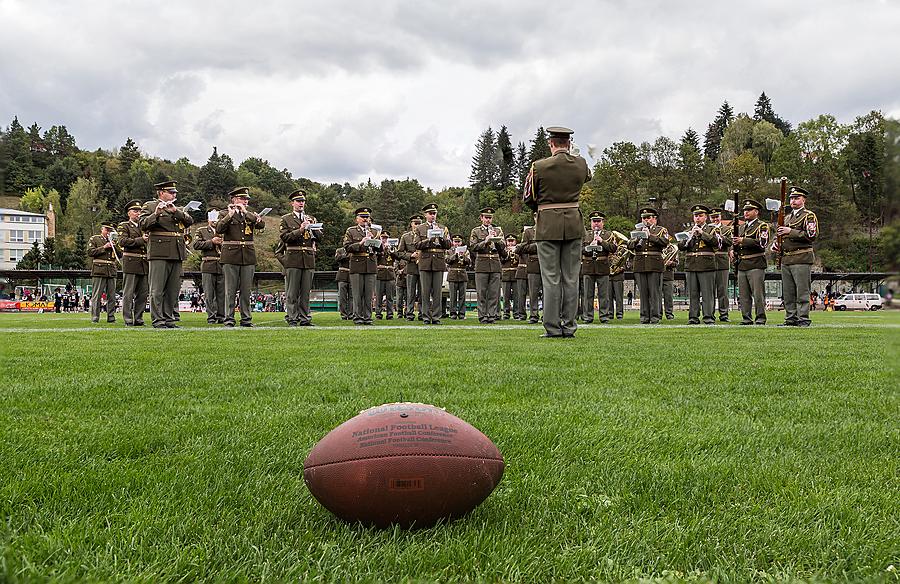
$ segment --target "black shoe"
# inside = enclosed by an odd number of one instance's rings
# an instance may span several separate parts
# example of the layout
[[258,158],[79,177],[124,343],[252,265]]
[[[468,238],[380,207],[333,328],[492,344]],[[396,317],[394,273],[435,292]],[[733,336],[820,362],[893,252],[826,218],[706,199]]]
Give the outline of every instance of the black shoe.
[[650,320],[649,324],[660,324],[660,320]]
[[91,319],[91,323],[99,323],[99,319]]
[[137,321],[133,323],[133,326],[145,326],[145,325],[144,321]]
[[676,318],[672,315],[666,315],[666,319],[669,320],[673,320]]
[[568,334],[563,334],[562,337],[565,338],[569,339],[570,338],[575,338],[575,333],[566,333]]
[[414,322],[415,321],[415,317],[406,317],[406,320],[410,322]]
[[797,323],[789,322],[783,322],[785,323],[778,324],[777,327],[795,327],[799,325]]
[[427,325],[431,324],[432,321],[429,319],[424,319],[423,322],[423,324]]
[[609,320],[607,319],[603,319],[599,321],[601,322],[599,323],[604,324],[608,324]]
[[417,318],[419,321],[423,321],[423,317],[420,313],[417,317]]
[[362,323],[362,324],[366,326],[372,326],[373,324],[373,322],[371,321],[366,321]]
[[591,324],[593,321],[593,319],[589,319],[591,320],[583,320],[582,322],[585,324]]
[[753,325],[753,323],[751,322],[745,322],[743,321],[738,324],[742,326]]
[[117,321],[114,319],[107,319],[107,323],[114,323]]
[[539,338],[563,338],[563,334],[553,334],[545,333],[539,336]]
[[289,327],[294,327],[298,326],[298,323],[294,322],[289,322],[287,323]]
[[701,323],[698,321],[693,321],[689,320],[687,324],[690,325],[698,325]]
[[539,322],[539,320],[537,319],[529,319],[528,322],[530,324],[538,324]]
[[173,324],[170,324],[166,325],[166,328],[171,329],[178,329],[183,328],[178,325]]
[[225,328],[226,327],[233,328],[235,327],[235,324],[232,322],[228,322],[224,323]]
[[730,322],[729,318],[726,316],[720,316],[719,319],[720,322]]
[[811,323],[809,322],[802,322],[795,325],[802,328],[806,328],[811,326]]
[[300,325],[299,326],[307,327],[311,327],[316,326],[311,322],[302,322],[298,324]]
[[386,317],[386,320],[393,320],[393,315],[390,315]]
[[126,322],[124,323],[126,327],[130,327],[134,326],[134,324],[129,322]]
[[382,319],[382,315],[380,314],[376,314],[376,318],[380,320]]
[[441,324],[440,320],[434,320],[430,323],[433,325],[439,325]]
[[502,320],[509,320],[510,318],[511,317],[507,314],[506,314],[502,316]]
[[766,322],[756,322],[755,325],[764,326],[766,325]]
[[252,323],[241,323],[240,326],[242,327],[249,328],[253,328],[255,325]]

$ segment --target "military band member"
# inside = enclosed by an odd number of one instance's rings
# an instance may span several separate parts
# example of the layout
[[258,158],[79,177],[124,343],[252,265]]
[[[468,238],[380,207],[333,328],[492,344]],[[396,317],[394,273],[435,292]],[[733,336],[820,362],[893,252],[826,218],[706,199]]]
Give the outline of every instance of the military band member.
[[142,204],[137,200],[132,200],[127,205],[128,220],[120,223],[117,229],[119,236],[119,244],[123,250],[122,259],[123,275],[124,276],[122,314],[126,326],[144,326],[143,316],[149,293],[148,273],[149,269],[146,253],[147,243],[149,236],[141,231],[139,221]]
[[658,212],[653,208],[647,207],[640,210],[641,219],[643,226],[637,231],[646,231],[647,238],[638,238],[632,237],[628,242],[627,247],[634,252],[633,265],[633,270],[638,291],[640,295],[640,324],[657,324],[662,320],[661,305],[662,300],[660,296],[664,266],[662,256],[662,252],[668,244],[669,235],[666,229],[658,225]]
[[[542,291],[541,273],[535,238],[535,225],[524,227],[522,241],[517,247],[517,253],[526,257],[526,268],[529,310],[529,316],[528,323],[537,324],[540,320],[539,308]],[[537,213],[533,213],[533,220],[537,220]],[[523,311],[524,309],[524,295],[523,297]]]
[[728,287],[730,263],[729,258],[732,245],[732,227],[723,223],[723,210],[718,208],[712,208],[708,219],[717,229],[718,246],[715,251],[716,269],[715,293],[720,322],[729,322],[729,304]]
[[[619,320],[623,319],[625,298],[624,293],[624,276],[627,266],[627,262],[623,260],[619,267],[613,266],[611,261],[610,282],[610,308],[611,312],[609,318],[612,319],[614,314],[615,319]],[[620,249],[626,249],[623,245]]]
[[[815,260],[813,245],[819,233],[817,216],[811,211],[805,208],[805,204],[809,194],[807,190],[793,185],[789,190],[790,212],[785,212],[784,225],[777,228],[777,235],[782,236],[782,287],[785,310],[785,322],[781,326],[792,326],[807,327],[812,324],[809,317],[810,303],[811,267]],[[776,240],[774,251],[779,252]]]
[[517,237],[511,233],[506,236],[506,255],[501,261],[501,284],[503,300],[503,307],[502,320],[509,320],[514,311],[514,306],[517,302],[516,297],[516,272],[518,268],[519,259],[516,253]]
[[410,231],[402,233],[398,247],[398,257],[406,262],[405,270],[406,274],[406,320],[415,321],[415,308],[417,301],[419,304],[419,320],[422,320],[422,300],[419,271],[417,263],[418,253],[415,248],[414,231],[425,220],[422,215],[416,214],[410,217]]
[[287,315],[288,326],[313,326],[310,308],[310,298],[315,270],[316,243],[320,232],[309,227],[317,222],[316,218],[305,211],[306,193],[304,189],[297,189],[289,195],[293,211],[281,217],[280,228],[280,239],[285,245],[284,265],[285,271],[285,300]]
[[398,319],[404,318],[406,313],[406,291],[407,287],[406,280],[406,261],[398,257],[395,250],[395,257],[397,257],[395,261],[395,292],[396,290],[395,305]]
[[596,291],[598,302],[598,312],[601,323],[606,324],[610,317],[610,286],[609,277],[610,271],[609,254],[617,249],[617,244],[614,240],[612,232],[604,229],[605,215],[599,211],[592,211],[589,216],[590,220],[590,230],[585,234],[582,251],[582,322],[591,323],[594,319],[594,300]]
[[142,231],[148,234],[149,287],[152,324],[154,328],[180,328],[175,324],[182,274],[182,263],[187,256],[185,237],[185,228],[193,224],[193,218],[181,208],[176,207],[174,202],[177,195],[176,181],[165,181],[155,185],[157,192],[157,199],[147,202],[142,209],[140,217],[140,224]]
[[382,246],[377,255],[376,289],[375,304],[376,318],[380,320],[382,316],[383,306],[387,320],[393,319],[394,307],[396,272],[396,250],[387,243],[390,236],[389,231],[382,231],[380,237]]
[[505,256],[506,250],[504,243],[502,229],[493,225],[494,208],[486,207],[481,210],[480,217],[481,225],[471,230],[468,249],[475,254],[474,264],[478,317],[480,323],[487,324],[494,324],[499,318],[500,285],[501,271],[501,255]]
[[518,251],[521,244],[516,244],[515,253],[518,259],[515,275],[515,289],[514,320],[525,321],[527,317],[526,310],[526,301],[528,293],[527,288],[528,284],[527,273],[527,255]]
[[111,323],[115,322],[116,298],[116,281],[120,252],[112,236],[114,229],[113,223],[105,221],[101,223],[100,234],[92,236],[88,242],[88,254],[91,259],[92,293],[90,304],[91,322],[95,323],[99,322],[102,294],[106,293],[106,304],[107,322]]
[[535,236],[541,271],[544,301],[543,311],[544,338],[575,337],[581,250],[585,230],[583,217],[579,207],[579,199],[582,186],[592,178],[585,159],[569,153],[572,130],[564,127],[548,127],[551,156],[533,163],[524,185],[523,202],[538,213]]
[[338,308],[340,316],[342,320],[354,320],[353,315],[352,298],[350,290],[350,255],[344,248],[340,246],[336,248],[334,258],[337,263],[338,267],[336,279],[338,290]]
[[223,241],[223,237],[216,232],[215,227],[221,212],[217,209],[209,209],[207,213],[207,225],[197,230],[193,243],[193,248],[201,253],[201,282],[205,297],[207,324],[225,324],[225,293],[224,274],[220,261],[220,257]]
[[448,268],[449,306],[449,318],[455,320],[465,319],[466,309],[466,295],[468,280],[468,270],[471,264],[471,257],[467,249],[463,250],[463,239],[461,235],[452,235],[452,245],[446,256],[446,261]]
[[[417,264],[422,294],[422,306],[421,311],[425,324],[439,325],[442,312],[442,287],[444,274],[447,270],[445,259],[446,250],[450,248],[451,243],[448,229],[436,222],[438,207],[434,204],[428,204],[422,210],[426,220],[414,229],[414,244],[418,253]],[[430,234],[431,230],[440,231],[443,235],[437,236]]]
[[[741,325],[766,325],[765,296],[765,271],[767,266],[766,253],[770,239],[769,225],[759,219],[759,213],[763,208],[760,203],[752,199],[746,199],[743,204],[744,223],[737,226],[733,240],[739,292],[739,304],[742,316]],[[755,307],[755,320],[752,313]]]
[[715,308],[714,296],[716,263],[715,251],[718,246],[715,227],[707,223],[709,208],[703,205],[694,205],[692,209],[694,224],[689,232],[690,236],[687,240],[678,242],[678,246],[685,254],[686,287],[689,297],[689,325],[700,324],[701,300],[702,298],[702,314],[704,324],[715,324],[714,312]]
[[264,219],[248,209],[247,205],[249,201],[249,187],[238,187],[229,192],[230,203],[226,214],[216,222],[216,231],[223,239],[220,260],[224,274],[225,302],[225,327],[235,327],[235,294],[239,296],[240,327],[253,327],[250,300],[251,287],[254,281],[256,258],[254,235],[256,230],[262,230],[265,225]]
[[661,295],[663,304],[662,308],[666,319],[671,320],[675,318],[674,313],[674,287],[675,273],[678,262],[678,253],[676,244],[669,244],[674,246],[674,254],[668,259],[664,258],[664,270],[662,276],[662,286]]
[[371,229],[371,210],[363,206],[355,211],[356,225],[348,228],[341,243],[350,256],[350,277],[354,324],[359,325],[372,325],[372,304],[377,272],[376,247],[366,244],[376,238],[375,234]]

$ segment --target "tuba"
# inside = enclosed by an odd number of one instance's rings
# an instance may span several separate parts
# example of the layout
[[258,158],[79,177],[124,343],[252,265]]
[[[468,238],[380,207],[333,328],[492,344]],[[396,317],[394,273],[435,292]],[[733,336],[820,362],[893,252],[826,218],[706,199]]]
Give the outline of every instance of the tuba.
[[677,246],[673,243],[669,243],[666,248],[662,251],[662,254],[664,265],[669,263],[671,261],[677,256],[678,250]]
[[624,272],[627,262],[630,259],[634,256],[634,252],[626,247],[625,245],[619,245],[618,249],[614,252],[610,259],[610,275],[617,275]]

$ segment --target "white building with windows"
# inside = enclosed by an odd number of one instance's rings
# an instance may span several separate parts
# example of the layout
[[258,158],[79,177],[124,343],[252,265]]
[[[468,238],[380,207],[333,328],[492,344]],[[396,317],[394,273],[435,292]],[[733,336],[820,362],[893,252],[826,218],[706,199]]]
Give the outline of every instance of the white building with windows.
[[0,208],[0,269],[15,269],[17,263],[32,247],[35,240],[42,246],[48,235],[48,222],[45,215],[33,213],[12,209]]

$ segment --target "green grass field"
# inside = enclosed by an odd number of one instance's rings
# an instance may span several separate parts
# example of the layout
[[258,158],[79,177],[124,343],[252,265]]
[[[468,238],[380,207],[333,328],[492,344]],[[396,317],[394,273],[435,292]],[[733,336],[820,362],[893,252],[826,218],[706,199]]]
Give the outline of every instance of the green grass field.
[[[440,581],[769,581],[897,581],[900,568],[900,405],[897,372],[900,313],[815,313],[811,329],[777,329],[783,313],[770,313],[770,327],[635,326],[637,315],[628,312],[622,325],[581,327],[575,340],[539,340],[540,326],[479,327],[473,318],[458,326],[426,327],[395,320],[360,329],[341,322],[334,313],[315,315],[315,329],[287,329],[279,314],[256,314],[254,330],[208,328],[201,315],[184,314],[184,330],[164,331],[89,324],[87,315],[0,315],[0,517],[0,581],[83,580],[193,581],[197,580]],[[473,514],[455,522],[420,531],[374,530],[339,522],[312,498],[302,480],[302,464],[312,445],[335,426],[365,408],[393,400],[435,403],[478,427],[494,440],[507,460],[506,474],[498,488]]]

